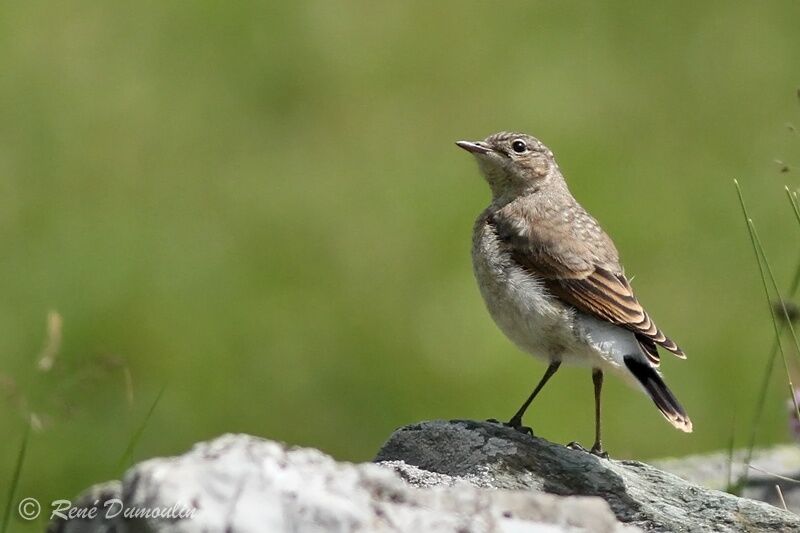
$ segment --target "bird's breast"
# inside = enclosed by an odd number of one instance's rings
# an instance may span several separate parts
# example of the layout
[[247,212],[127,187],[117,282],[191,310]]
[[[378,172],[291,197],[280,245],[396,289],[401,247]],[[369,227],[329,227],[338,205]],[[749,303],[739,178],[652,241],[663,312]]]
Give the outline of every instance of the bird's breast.
[[515,262],[498,237],[493,227],[484,215],[478,219],[474,229],[472,255],[474,274],[489,313],[503,333],[522,350],[546,359],[559,359],[575,351],[576,338],[573,329],[575,311],[552,296],[541,281],[527,272]]

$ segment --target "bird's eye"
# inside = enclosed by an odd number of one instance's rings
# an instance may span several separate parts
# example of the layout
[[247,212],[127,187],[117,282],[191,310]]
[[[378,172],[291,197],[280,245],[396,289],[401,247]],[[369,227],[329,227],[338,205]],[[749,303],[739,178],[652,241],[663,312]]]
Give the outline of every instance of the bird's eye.
[[527,146],[525,142],[521,140],[514,140],[511,146],[514,152],[519,153],[523,153],[527,150]]

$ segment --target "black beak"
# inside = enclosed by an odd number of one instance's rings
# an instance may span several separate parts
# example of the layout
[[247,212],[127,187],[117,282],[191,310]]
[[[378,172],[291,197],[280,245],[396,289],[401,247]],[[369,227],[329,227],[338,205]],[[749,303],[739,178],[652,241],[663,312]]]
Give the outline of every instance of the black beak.
[[461,148],[469,152],[476,154],[485,154],[493,151],[485,142],[481,141],[474,142],[472,141],[457,141],[455,144]]

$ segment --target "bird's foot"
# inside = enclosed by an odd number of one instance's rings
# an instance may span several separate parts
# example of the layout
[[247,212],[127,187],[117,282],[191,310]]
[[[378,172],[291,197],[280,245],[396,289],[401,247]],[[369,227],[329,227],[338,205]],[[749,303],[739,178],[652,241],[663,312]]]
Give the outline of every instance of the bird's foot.
[[604,459],[608,459],[609,457],[608,453],[604,451],[600,443],[595,443],[591,449],[592,450],[588,450],[579,443],[575,441],[572,441],[565,446],[571,449],[576,450],[591,454]]
[[523,426],[521,419],[516,418],[512,418],[509,422],[503,424],[504,426],[512,428],[521,433],[533,436],[533,432],[531,428],[527,426]]
[[574,450],[581,451],[587,453],[589,453],[589,451],[576,441],[573,441],[566,444],[566,447],[571,449]]
[[605,459],[609,459],[609,454],[605,451],[600,443],[595,443],[590,451],[590,453],[598,457]]
[[527,426],[523,426],[520,420],[513,419],[508,422],[502,422],[494,418],[486,419],[486,422],[502,425],[502,426],[514,429],[519,432],[525,434],[532,436],[534,435],[532,429]]

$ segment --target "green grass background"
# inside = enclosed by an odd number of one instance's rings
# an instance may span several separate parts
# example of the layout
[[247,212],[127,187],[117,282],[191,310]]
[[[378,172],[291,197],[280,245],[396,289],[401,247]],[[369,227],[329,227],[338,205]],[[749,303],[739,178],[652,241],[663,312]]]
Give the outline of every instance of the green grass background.
[[[683,435],[666,424],[647,398],[615,381],[607,381],[605,429],[607,449],[620,458],[678,455],[724,448],[735,417],[738,443],[746,436],[772,327],[731,179],[739,178],[773,264],[785,286],[797,259],[798,232],[782,186],[797,186],[797,168],[781,174],[774,158],[800,164],[800,139],[785,126],[800,119],[795,89],[800,81],[800,6],[795,2],[422,2],[317,1],[283,2],[70,2],[7,2],[0,17],[0,407],[0,488],[10,479],[27,411],[35,411],[47,424],[32,436],[18,493],[46,500],[71,497],[90,484],[120,475],[116,464],[162,386],[167,387],[135,450],[134,459],[182,452],[197,441],[228,432],[245,432],[322,449],[341,459],[367,461],[395,427],[424,419],[509,417],[545,369],[506,341],[487,315],[472,277],[469,252],[472,221],[489,199],[473,160],[452,144],[503,130],[529,131],[553,148],[575,194],[614,237],[639,296],[658,323],[689,355],[685,363],[664,354],[663,371],[694,420],[695,433]],[[555,441],[592,441],[592,389],[589,371],[566,369],[553,380],[525,419],[537,433]],[[776,371],[759,443],[786,440],[785,376]],[[63,344],[53,372],[35,370],[50,309],[63,315]],[[132,375],[133,403],[127,399],[123,367]]]

